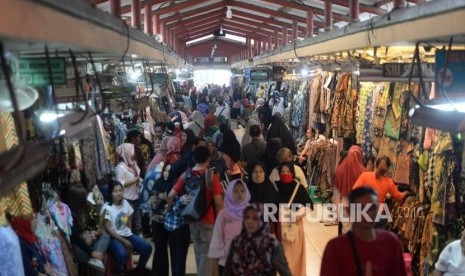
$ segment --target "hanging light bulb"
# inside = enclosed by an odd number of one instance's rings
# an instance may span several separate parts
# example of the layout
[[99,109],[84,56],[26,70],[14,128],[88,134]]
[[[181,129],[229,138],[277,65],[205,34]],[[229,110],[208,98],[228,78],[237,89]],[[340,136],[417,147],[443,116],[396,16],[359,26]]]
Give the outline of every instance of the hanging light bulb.
[[219,34],[222,35],[224,34],[223,28],[221,24]]
[[227,6],[227,8],[226,17],[229,19],[233,18],[232,17],[232,11],[231,6]]

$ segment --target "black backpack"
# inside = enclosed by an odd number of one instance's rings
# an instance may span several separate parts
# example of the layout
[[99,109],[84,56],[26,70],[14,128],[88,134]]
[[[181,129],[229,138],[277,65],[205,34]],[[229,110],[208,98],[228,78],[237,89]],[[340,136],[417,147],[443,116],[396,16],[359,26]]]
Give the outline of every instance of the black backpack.
[[207,169],[205,173],[200,175],[191,175],[190,169],[186,173],[184,184],[184,189],[190,197],[190,201],[184,208],[181,213],[182,217],[190,221],[198,221],[202,219],[207,213],[210,207],[213,203],[213,199],[209,202],[207,202],[207,190],[211,188],[212,181],[213,177],[213,171],[208,169]]

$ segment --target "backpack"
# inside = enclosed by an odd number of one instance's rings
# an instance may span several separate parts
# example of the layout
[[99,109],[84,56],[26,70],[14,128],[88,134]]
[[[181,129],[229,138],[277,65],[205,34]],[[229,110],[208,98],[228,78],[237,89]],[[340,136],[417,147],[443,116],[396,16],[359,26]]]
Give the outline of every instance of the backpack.
[[208,169],[207,169],[205,173],[200,175],[191,175],[190,170],[186,172],[184,184],[184,188],[186,192],[190,197],[190,201],[184,208],[181,213],[182,217],[190,221],[198,221],[204,217],[207,213],[210,207],[213,203],[213,199],[209,202],[207,202],[207,189],[211,188],[212,181],[213,177],[213,171]]

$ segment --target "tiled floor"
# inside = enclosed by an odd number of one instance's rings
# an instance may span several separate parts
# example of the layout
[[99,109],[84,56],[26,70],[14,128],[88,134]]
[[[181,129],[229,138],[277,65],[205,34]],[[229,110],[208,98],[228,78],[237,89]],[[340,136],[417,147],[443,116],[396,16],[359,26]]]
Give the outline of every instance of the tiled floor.
[[[311,222],[305,221],[305,225],[304,223],[306,238],[306,247],[307,269],[307,276],[318,276],[320,272],[320,268],[322,256],[326,245],[329,240],[337,236],[337,226],[325,226],[321,223]],[[186,264],[186,274],[195,274],[196,272],[195,258],[192,244],[189,248],[189,251]],[[150,268],[152,267],[152,256],[148,263],[147,267]],[[321,204],[315,204],[315,213],[317,208],[322,208]],[[305,276],[303,275],[295,275],[298,276]]]

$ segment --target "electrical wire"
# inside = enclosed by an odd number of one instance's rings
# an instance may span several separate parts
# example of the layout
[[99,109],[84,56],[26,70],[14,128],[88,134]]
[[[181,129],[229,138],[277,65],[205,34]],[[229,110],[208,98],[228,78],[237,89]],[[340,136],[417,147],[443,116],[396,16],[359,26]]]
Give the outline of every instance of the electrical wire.
[[447,72],[449,61],[449,55],[452,49],[453,37],[451,36],[449,40],[448,49],[445,56],[445,62],[443,70],[442,78],[440,82],[440,90],[442,95],[451,105],[454,109],[454,111],[458,111],[454,103],[447,95],[444,89],[444,86],[445,76]]

